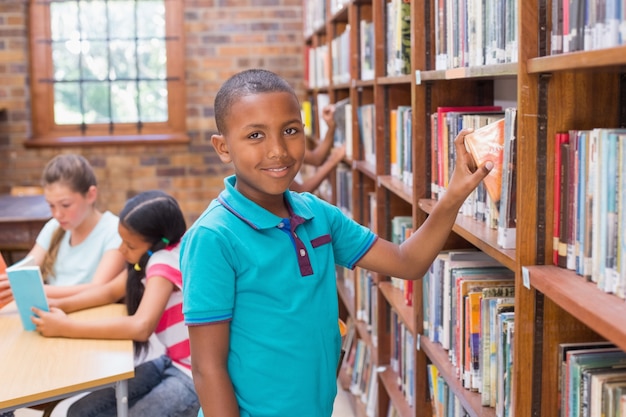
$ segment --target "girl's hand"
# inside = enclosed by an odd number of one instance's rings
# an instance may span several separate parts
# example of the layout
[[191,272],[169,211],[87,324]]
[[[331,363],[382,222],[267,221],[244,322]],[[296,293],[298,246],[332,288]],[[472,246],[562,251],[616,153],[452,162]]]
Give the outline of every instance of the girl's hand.
[[1,308],[10,303],[13,299],[11,288],[8,280],[8,276],[5,274],[0,274],[0,308]]
[[66,325],[69,320],[66,314],[61,310],[52,306],[49,313],[33,306],[32,310],[36,316],[31,318],[32,322],[36,325],[37,332],[44,336],[49,337],[62,336],[62,330]]

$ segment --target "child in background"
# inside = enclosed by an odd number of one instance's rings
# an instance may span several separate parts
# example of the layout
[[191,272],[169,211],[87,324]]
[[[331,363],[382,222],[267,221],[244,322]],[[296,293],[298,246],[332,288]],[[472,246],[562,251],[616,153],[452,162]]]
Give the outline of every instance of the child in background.
[[[46,296],[51,297],[60,297],[74,294],[91,286],[95,286],[108,282],[124,270],[124,258],[118,250],[121,240],[117,231],[118,217],[108,211],[102,212],[96,208],[97,192],[97,181],[91,165],[84,157],[76,154],[63,154],[57,156],[48,162],[43,171],[42,180],[45,199],[49,203],[53,218],[46,223],[36,239],[36,243],[29,253],[41,268],[46,285]],[[0,278],[0,308],[12,300],[7,276],[3,274]]]
[[299,172],[289,188],[293,191],[302,192],[314,192],[329,174],[341,161],[345,155],[345,145],[333,148],[334,138],[336,127],[334,116],[335,109],[334,105],[330,104],[323,107],[322,116],[328,127],[324,139],[312,149],[305,148],[303,163],[317,167],[315,171],[303,179]]
[[308,193],[289,192],[289,188],[302,163],[305,143],[299,103],[293,88],[276,74],[263,70],[247,70],[233,76],[223,84],[215,99],[215,116],[219,134],[212,136],[212,144],[223,163],[234,163],[235,175],[225,179],[225,189],[186,233],[181,246],[181,268],[183,279],[183,314],[189,329],[193,377],[204,415],[226,417],[304,416],[327,417],[331,415],[336,391],[336,372],[341,344],[337,323],[338,311],[335,264],[350,268],[358,266],[387,275],[413,280],[422,278],[446,241],[462,203],[493,167],[492,162],[476,168],[464,146],[465,130],[455,140],[456,166],[447,191],[420,228],[400,246],[378,237],[371,231],[345,216],[340,209]]
[[[182,318],[181,274],[179,268],[179,242],[186,229],[184,217],[175,199],[160,191],[148,191],[131,198],[120,213],[119,232],[122,238],[120,249],[129,265],[126,273],[99,287],[50,303],[60,308],[52,307],[49,313],[34,309],[39,318],[33,318],[38,332],[47,337],[55,336],[81,338],[130,339],[135,340],[136,356],[139,360],[147,349],[149,338],[154,331],[166,349],[166,354],[137,366],[135,370],[135,377],[129,380],[128,391],[129,417],[157,416],[196,417],[200,405],[194,389],[190,368],[188,333]],[[116,412],[116,397],[113,389],[104,389],[91,393],[72,404],[67,412],[69,417],[115,416]],[[115,302],[125,297],[129,316],[87,322],[73,320],[63,313]]]

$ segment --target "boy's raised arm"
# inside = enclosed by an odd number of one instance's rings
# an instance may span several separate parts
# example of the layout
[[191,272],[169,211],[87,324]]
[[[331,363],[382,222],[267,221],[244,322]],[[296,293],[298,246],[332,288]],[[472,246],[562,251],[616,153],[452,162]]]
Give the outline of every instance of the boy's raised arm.
[[379,239],[357,265],[367,269],[388,275],[406,279],[417,279],[422,278],[437,255],[442,249],[453,226],[459,211],[464,201],[493,167],[493,163],[489,162],[477,168],[471,156],[467,151],[464,144],[464,136],[472,131],[467,129],[461,131],[455,140],[456,161],[455,168],[446,191],[442,198],[437,203],[425,222],[400,246],[383,239]]

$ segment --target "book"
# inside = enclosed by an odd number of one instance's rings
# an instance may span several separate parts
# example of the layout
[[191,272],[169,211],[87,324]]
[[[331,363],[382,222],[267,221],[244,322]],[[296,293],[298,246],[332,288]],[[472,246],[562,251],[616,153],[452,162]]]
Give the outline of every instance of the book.
[[24,330],[31,331],[37,329],[31,319],[34,314],[32,311],[33,306],[45,311],[50,311],[45,294],[41,272],[33,257],[27,255],[27,257],[6,269],[13,296],[18,309]]
[[0,252],[0,274],[4,274],[6,271],[7,266],[3,256]]
[[497,243],[502,249],[511,249],[515,248],[516,242],[516,223],[517,215],[516,210],[517,188],[516,162],[517,156],[516,134],[517,128],[516,118],[517,108],[507,108],[505,111],[505,144],[503,152],[503,164],[501,198],[499,208]]
[[563,268],[567,268],[567,237],[569,233],[568,207],[570,198],[569,189],[570,167],[571,169],[570,158],[570,146],[569,142],[561,143],[561,164],[560,189],[559,193],[560,197],[559,206],[559,234],[557,258],[557,265]]
[[471,133],[465,136],[465,145],[467,150],[472,156],[478,167],[489,160],[493,162],[494,166],[487,176],[483,180],[486,189],[489,196],[495,204],[499,203],[501,195],[502,176],[503,166],[504,132],[505,119],[503,118],[475,130]]

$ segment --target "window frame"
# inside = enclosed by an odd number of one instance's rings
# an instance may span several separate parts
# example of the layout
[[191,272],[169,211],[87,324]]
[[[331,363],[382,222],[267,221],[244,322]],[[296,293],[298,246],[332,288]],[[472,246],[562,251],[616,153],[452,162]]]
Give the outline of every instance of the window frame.
[[54,119],[54,83],[44,81],[53,79],[53,69],[51,40],[50,0],[30,0],[29,15],[30,22],[29,27],[30,73],[32,135],[24,144],[29,147],[42,146],[62,146],[111,144],[118,145],[128,144],[133,145],[155,142],[162,144],[173,143],[188,143],[189,139],[186,129],[186,102],[184,61],[185,57],[184,16],[183,0],[164,0],[165,10],[166,53],[167,61],[166,65],[168,97],[168,122],[143,122],[141,132],[137,132],[137,123],[116,123],[114,132],[110,133],[108,124],[88,124],[89,128],[86,132],[82,133],[79,125],[57,125]]

